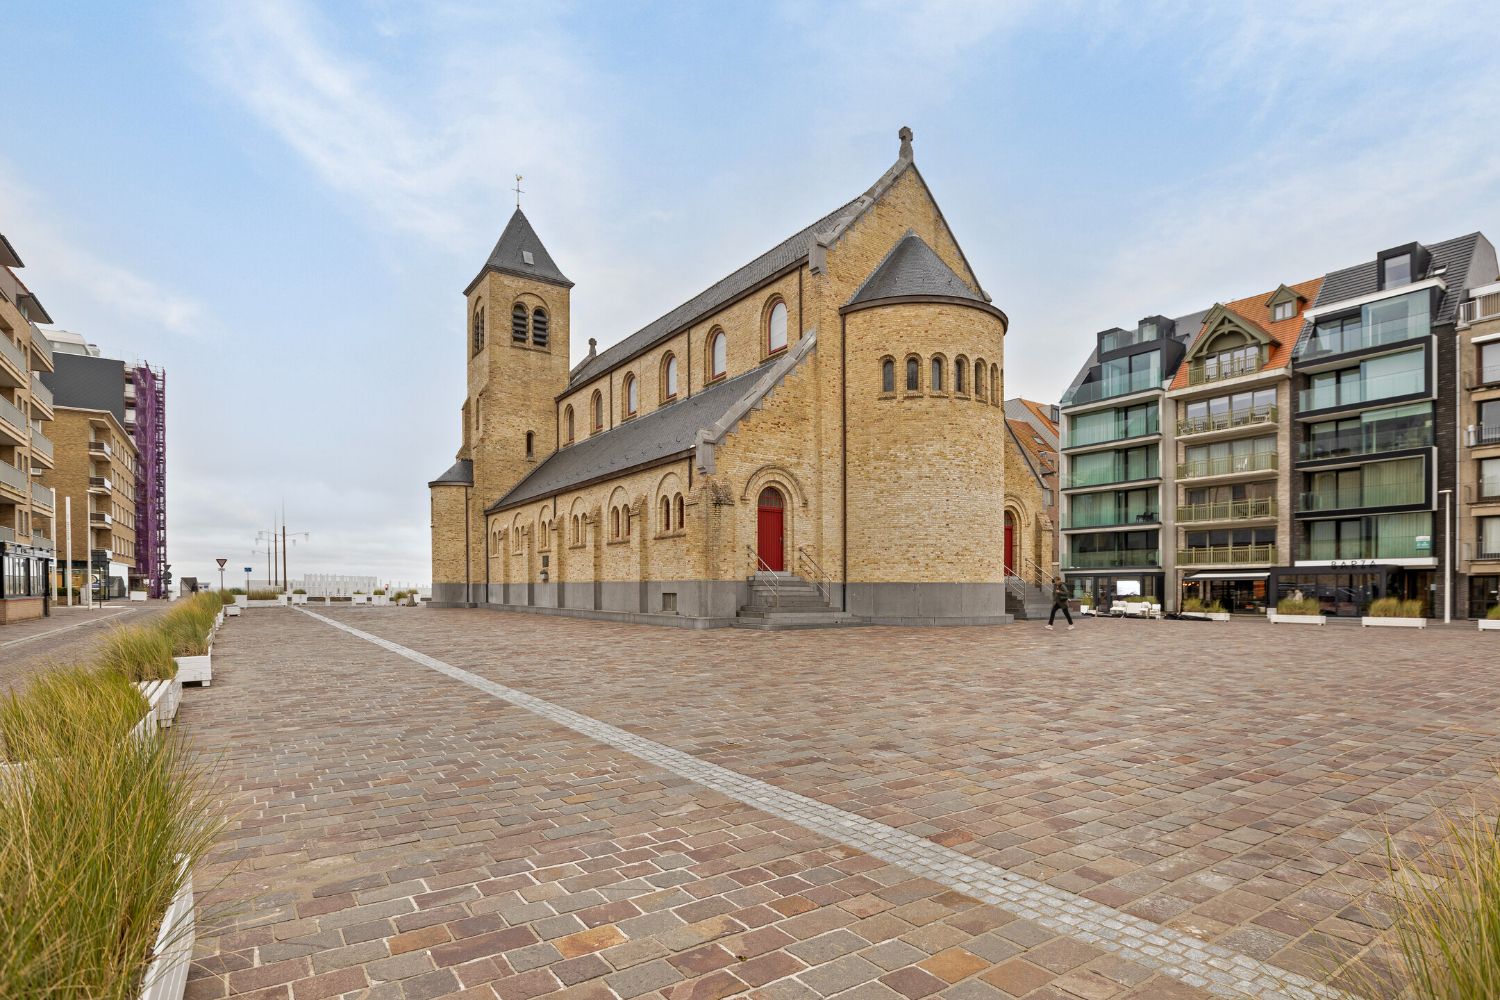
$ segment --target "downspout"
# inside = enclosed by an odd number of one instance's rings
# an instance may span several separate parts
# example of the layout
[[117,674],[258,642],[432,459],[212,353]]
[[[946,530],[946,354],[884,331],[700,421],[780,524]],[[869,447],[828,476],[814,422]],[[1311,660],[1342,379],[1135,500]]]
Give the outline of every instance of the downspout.
[[472,599],[471,537],[471,499],[472,487],[465,487],[465,514],[464,518],[465,534],[465,604],[471,603]]
[[840,382],[841,396],[841,503],[842,510],[840,531],[842,553],[841,562],[842,589],[841,611],[848,613],[848,571],[847,562],[848,556],[847,533],[848,510],[847,495],[847,353],[847,317],[841,313],[841,360]]
[[485,605],[489,603],[491,553],[489,543],[490,533],[486,520],[484,535],[485,568],[484,579],[485,581],[484,600]]
[[[1454,440],[1452,448],[1454,477],[1453,492],[1450,497],[1450,510],[1453,503],[1462,503],[1463,493],[1462,487],[1463,407],[1466,380],[1463,374],[1464,357],[1468,353],[1462,349],[1461,339],[1455,321],[1454,364],[1455,374],[1454,399],[1455,422],[1454,427]],[[1450,549],[1450,563],[1452,559],[1451,553],[1458,553],[1461,562],[1461,543],[1462,505],[1458,514],[1452,517]],[[1456,575],[1451,565],[1449,570],[1450,580]],[[1454,605],[1453,597],[1449,596],[1449,607]],[[1466,614],[1470,610],[1465,606]]]

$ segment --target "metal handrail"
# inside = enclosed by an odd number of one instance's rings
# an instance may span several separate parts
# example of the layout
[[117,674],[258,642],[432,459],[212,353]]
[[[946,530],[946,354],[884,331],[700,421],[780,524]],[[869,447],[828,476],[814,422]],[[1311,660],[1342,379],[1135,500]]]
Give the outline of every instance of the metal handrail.
[[831,579],[814,557],[808,552],[806,546],[798,546],[799,563],[804,560],[812,571],[814,584],[819,589],[825,603],[831,606]]
[[755,561],[756,573],[763,569],[767,573],[773,600],[773,606],[779,607],[779,586],[776,575],[776,571],[772,569],[753,547],[747,544],[745,548]]

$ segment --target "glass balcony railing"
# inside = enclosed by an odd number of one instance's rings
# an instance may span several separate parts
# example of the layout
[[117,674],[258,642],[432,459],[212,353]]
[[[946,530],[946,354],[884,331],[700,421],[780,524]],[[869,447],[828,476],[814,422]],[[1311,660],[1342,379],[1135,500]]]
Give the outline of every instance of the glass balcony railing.
[[1319,511],[1346,510],[1417,504],[1425,500],[1426,479],[1414,477],[1395,482],[1378,484],[1367,484],[1346,488],[1305,491],[1300,494],[1298,510],[1306,512]]
[[1153,549],[1131,549],[1127,550],[1088,552],[1075,552],[1066,554],[1066,569],[1095,569],[1137,567],[1158,567],[1160,563],[1159,550]]
[[1435,438],[1432,425],[1422,427],[1387,430],[1375,430],[1363,429],[1316,437],[1299,444],[1299,460],[1306,461],[1367,455],[1400,450],[1433,446]]
[[1177,521],[1182,522],[1197,522],[1239,520],[1275,517],[1277,512],[1276,499],[1268,497],[1228,501],[1218,501],[1181,505],[1177,509]]
[[1418,535],[1385,535],[1369,538],[1337,540],[1307,540],[1300,558],[1310,560],[1344,560],[1413,558],[1433,556],[1431,536],[1425,533]]
[[1186,417],[1178,422],[1177,435],[1189,435],[1246,426],[1276,423],[1278,412],[1277,406],[1237,410],[1195,417]]
[[1160,515],[1157,511],[1123,512],[1115,510],[1091,512],[1070,511],[1066,527],[1070,529],[1133,526],[1154,526],[1160,523]]
[[1133,372],[1127,376],[1101,379],[1096,381],[1083,383],[1065,397],[1062,405],[1067,406],[1079,405],[1160,387],[1161,383],[1159,373],[1149,371]]
[[1255,545],[1254,544],[1238,545],[1209,546],[1178,549],[1177,562],[1179,566],[1190,566],[1216,564],[1268,564],[1277,562],[1277,547],[1273,544]]
[[1278,457],[1274,451],[1244,455],[1232,455],[1185,461],[1178,463],[1177,474],[1178,479],[1190,479],[1258,472],[1277,469]]
[[1154,327],[1147,327],[1113,332],[1102,335],[1099,342],[1099,350],[1101,354],[1107,353],[1138,344],[1155,341],[1159,336],[1159,331]]
[[1189,386],[1197,386],[1256,373],[1262,369],[1268,357],[1266,349],[1262,348],[1250,357],[1239,357],[1207,358],[1194,361],[1188,366],[1187,379]]
[[1150,419],[1121,419],[1103,426],[1088,426],[1080,428],[1070,428],[1063,433],[1061,447],[1066,448],[1078,448],[1151,435],[1159,433],[1159,422],[1154,416]]
[[1427,336],[1431,333],[1429,307],[1431,291],[1424,289],[1410,294],[1369,303],[1361,307],[1359,319],[1324,321],[1318,323],[1298,355],[1298,360],[1303,362],[1364,349],[1404,342]]
[[1314,386],[1299,391],[1299,411],[1304,412],[1359,404],[1387,398],[1427,393],[1426,367],[1408,372],[1393,372],[1377,376],[1346,379],[1338,383]]
[[1063,480],[1063,489],[1071,489],[1104,486],[1133,482],[1156,478],[1160,476],[1159,464],[1154,452],[1147,462],[1117,462],[1107,468],[1088,467],[1081,471],[1070,470]]

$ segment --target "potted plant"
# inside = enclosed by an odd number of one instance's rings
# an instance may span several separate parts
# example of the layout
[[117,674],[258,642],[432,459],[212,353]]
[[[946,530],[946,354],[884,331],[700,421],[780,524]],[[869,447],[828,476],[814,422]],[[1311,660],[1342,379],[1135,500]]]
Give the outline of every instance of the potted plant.
[[105,671],[120,676],[138,688],[147,705],[148,728],[153,724],[169,727],[175,718],[181,697],[181,680],[177,666],[173,659],[171,638],[162,627],[154,624],[150,626],[122,626],[111,628],[102,640],[98,663]]
[[373,590],[373,599],[372,603],[375,605],[384,606],[390,603],[386,593],[385,589],[382,588]]
[[1321,612],[1321,606],[1316,598],[1294,597],[1283,598],[1278,601],[1276,611],[1267,613],[1268,620],[1275,623],[1326,625],[1326,617]]
[[1199,598],[1187,598],[1182,602],[1181,617],[1215,621],[1230,621],[1230,616],[1225,610],[1221,602],[1217,601],[1206,603]]
[[1500,603],[1489,609],[1484,619],[1478,620],[1477,624],[1479,631],[1490,630],[1500,631]]
[[355,590],[352,595],[351,600],[353,604],[360,605],[366,604],[369,600],[368,596],[361,591]]
[[307,594],[304,588],[295,588],[290,595],[290,603],[293,605],[306,605],[308,602]]
[[1368,609],[1368,614],[1361,618],[1361,626],[1402,627],[1426,628],[1427,623],[1424,604],[1421,600],[1405,600],[1395,597],[1385,597],[1372,602]]
[[212,683],[212,620],[209,602],[194,600],[173,608],[159,619],[159,629],[170,641],[172,655],[177,665],[177,674],[180,681],[186,683],[200,683],[207,688]]

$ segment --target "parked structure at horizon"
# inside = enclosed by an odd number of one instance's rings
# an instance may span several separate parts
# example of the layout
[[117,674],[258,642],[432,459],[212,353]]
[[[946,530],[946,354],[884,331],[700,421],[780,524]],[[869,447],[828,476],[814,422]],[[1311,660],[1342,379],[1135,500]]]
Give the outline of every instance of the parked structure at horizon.
[[39,617],[44,613],[54,555],[56,502],[52,491],[38,477],[54,466],[54,443],[44,428],[54,417],[52,395],[41,379],[54,368],[52,346],[35,324],[53,322],[41,303],[14,272],[25,265],[9,240],[0,233],[0,624]]
[[1001,374],[1006,317],[991,304],[913,161],[910,130],[902,129],[899,159],[872,187],[636,333],[569,368],[571,286],[518,208],[467,294],[468,395],[462,410],[463,440],[454,466],[431,483],[434,601],[699,625],[728,624],[759,602],[791,593],[835,619],[898,622],[1006,621],[1003,555],[1006,449]]
[[[1500,437],[1483,429],[1499,425],[1500,375],[1500,328],[1500,296],[1494,247],[1480,233],[1428,245],[1409,243],[1380,252],[1372,260],[1171,321],[1153,316],[1132,331],[1108,330],[1064,398],[1065,571],[1077,594],[1095,600],[1136,592],[1160,596],[1169,610],[1190,596],[1233,612],[1261,612],[1285,596],[1316,597],[1328,615],[1358,615],[1380,596],[1422,599],[1432,617],[1482,615],[1500,593],[1500,491]],[[1103,453],[1131,459],[1118,469],[1095,457]],[[1152,352],[1161,343],[1160,363],[1130,360]]]

